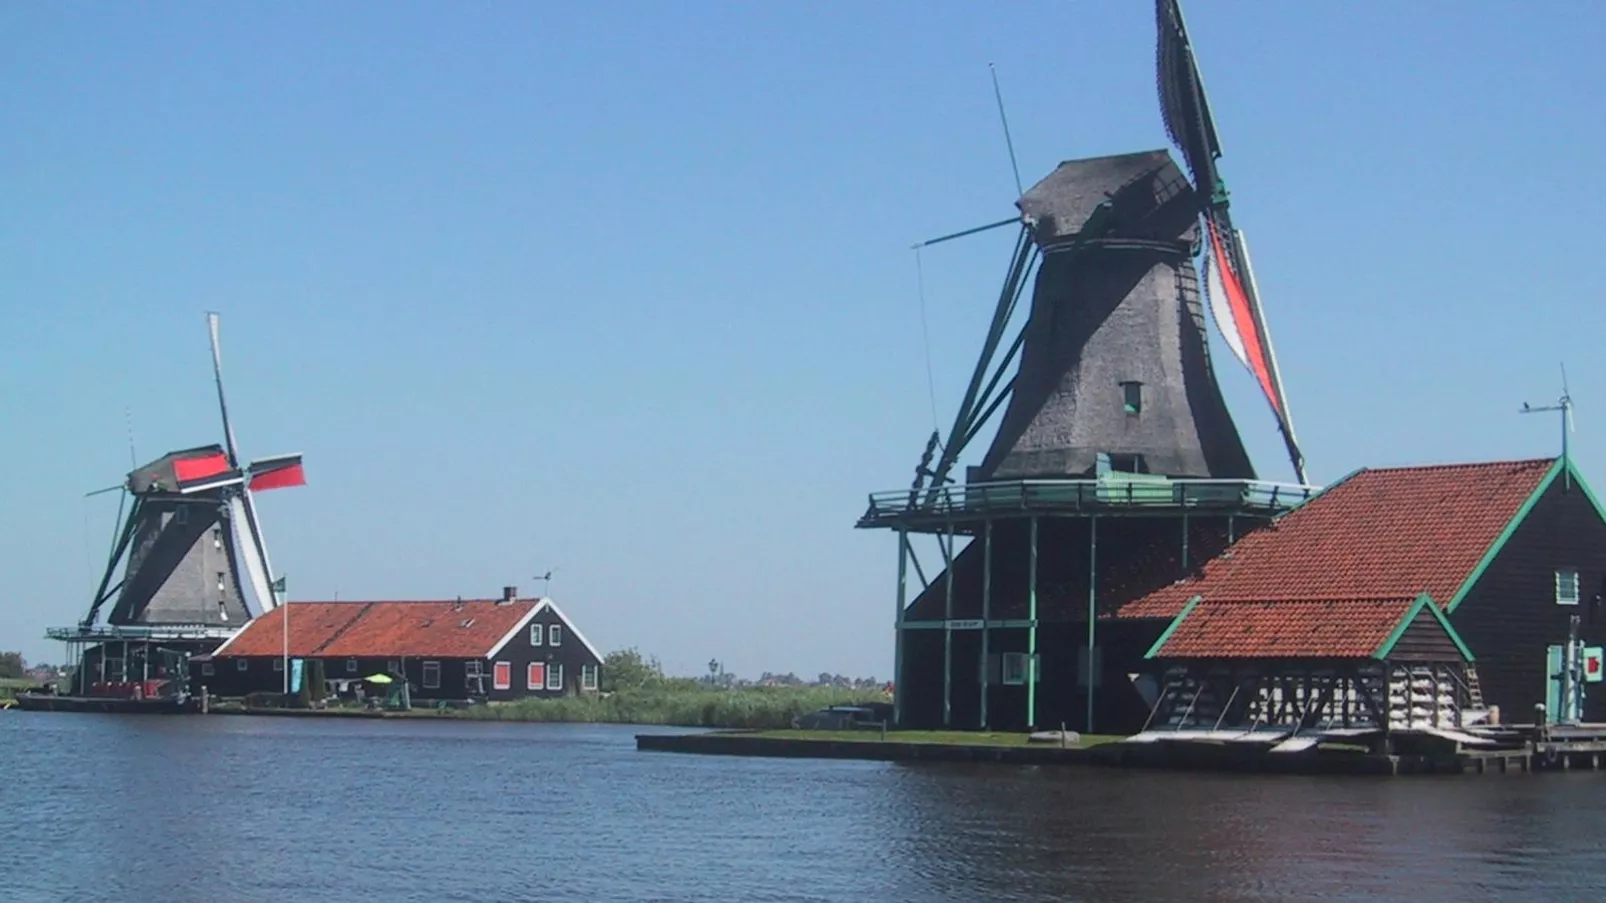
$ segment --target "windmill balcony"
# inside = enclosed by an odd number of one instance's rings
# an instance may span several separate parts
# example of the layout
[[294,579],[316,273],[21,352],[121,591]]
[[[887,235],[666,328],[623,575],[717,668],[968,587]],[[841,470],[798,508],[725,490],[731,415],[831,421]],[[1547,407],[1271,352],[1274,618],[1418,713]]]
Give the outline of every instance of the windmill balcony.
[[855,526],[862,528],[944,529],[950,523],[1040,515],[1074,516],[1111,515],[1164,516],[1168,514],[1202,513],[1276,515],[1298,507],[1319,492],[1319,487],[1254,480],[1220,479],[1173,479],[1158,475],[1114,473],[1095,479],[1035,479],[977,483],[918,490],[905,489],[871,493],[867,510]]

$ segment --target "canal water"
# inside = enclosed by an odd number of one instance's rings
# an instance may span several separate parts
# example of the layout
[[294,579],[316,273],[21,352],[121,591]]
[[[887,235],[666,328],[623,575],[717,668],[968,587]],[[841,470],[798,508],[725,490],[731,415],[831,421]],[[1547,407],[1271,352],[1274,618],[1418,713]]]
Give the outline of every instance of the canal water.
[[267,901],[313,898],[350,901],[1107,901],[1488,900],[1595,901],[1606,899],[1606,773],[1402,779],[1179,775],[1061,767],[1000,767],[712,757],[636,752],[633,727],[228,717],[105,716],[4,712],[0,714],[0,900]]

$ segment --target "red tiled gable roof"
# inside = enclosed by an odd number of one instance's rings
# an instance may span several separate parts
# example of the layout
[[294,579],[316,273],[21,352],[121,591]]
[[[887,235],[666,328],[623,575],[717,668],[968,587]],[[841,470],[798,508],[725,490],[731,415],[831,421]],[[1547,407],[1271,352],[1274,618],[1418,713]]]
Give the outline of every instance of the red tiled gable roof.
[[1151,653],[1157,658],[1272,658],[1291,657],[1364,658],[1375,654],[1415,604],[1414,598],[1358,600],[1202,600],[1191,607]]
[[1199,575],[1160,589],[1121,607],[1121,618],[1173,618],[1191,598],[1257,600],[1414,598],[1425,591],[1440,605],[1448,604],[1504,530],[1553,469],[1554,458],[1509,462],[1370,469],[1359,471],[1268,526],[1252,532],[1205,565]]
[[283,653],[285,609],[289,611],[291,657],[409,657],[474,658],[486,656],[540,604],[540,600],[524,599],[506,603],[489,600],[459,601],[291,602],[249,622],[235,637],[216,651],[215,656],[279,656]]

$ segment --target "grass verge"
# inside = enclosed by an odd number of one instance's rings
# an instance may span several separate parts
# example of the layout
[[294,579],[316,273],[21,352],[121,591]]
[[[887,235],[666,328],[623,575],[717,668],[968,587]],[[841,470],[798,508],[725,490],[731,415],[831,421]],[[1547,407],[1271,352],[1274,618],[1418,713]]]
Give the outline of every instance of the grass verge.
[[[887,733],[885,742],[900,743],[931,743],[984,746],[1027,746],[1029,735],[1024,733],[894,730]],[[743,736],[805,742],[823,741],[883,742],[879,731],[869,730],[857,731],[827,731],[776,729],[748,733]],[[1119,741],[1123,737],[1112,735],[1083,735],[1079,746],[1083,748]],[[1052,746],[1048,743],[1035,745]]]
[[742,729],[789,729],[793,718],[832,705],[844,705],[886,700],[880,693],[820,687],[755,687],[735,690],[707,689],[652,689],[624,690],[604,696],[589,695],[549,699],[531,699],[443,711],[441,716],[481,720],[541,722],[608,723]]

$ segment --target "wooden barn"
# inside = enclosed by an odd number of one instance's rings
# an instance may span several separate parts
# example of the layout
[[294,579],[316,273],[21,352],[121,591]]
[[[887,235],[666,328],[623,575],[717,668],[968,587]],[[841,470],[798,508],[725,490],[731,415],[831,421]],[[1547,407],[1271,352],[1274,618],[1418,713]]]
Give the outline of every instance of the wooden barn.
[[[1122,607],[1121,620],[1169,623],[1143,668],[1154,723],[1198,727],[1206,720],[1247,725],[1266,722],[1270,709],[1288,703],[1324,718],[1381,718],[1396,724],[1429,714],[1439,727],[1458,712],[1497,709],[1503,721],[1606,721],[1606,692],[1589,692],[1601,678],[1599,645],[1606,642],[1601,606],[1606,584],[1606,513],[1569,460],[1543,459],[1475,464],[1367,469],[1351,474],[1291,513],[1247,535],[1203,566],[1200,573]],[[1597,664],[1579,669],[1582,698],[1563,693],[1562,661]]]
[[1147,654],[1166,666],[1156,707],[1139,740],[1176,738],[1253,742],[1259,738],[1283,752],[1312,748],[1322,738],[1353,736],[1385,747],[1392,731],[1454,731],[1487,716],[1475,697],[1472,656],[1438,606],[1425,594],[1414,599],[1280,600],[1192,599]]
[[499,600],[293,602],[253,620],[212,654],[193,663],[192,679],[198,693],[203,685],[213,697],[238,697],[258,692],[279,692],[284,686],[287,660],[294,671],[296,660],[320,662],[331,692],[379,673],[407,683],[412,700],[468,700],[507,701],[530,697],[554,697],[598,690],[603,656],[550,599],[519,599],[510,587]]

